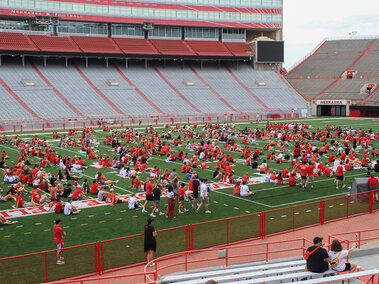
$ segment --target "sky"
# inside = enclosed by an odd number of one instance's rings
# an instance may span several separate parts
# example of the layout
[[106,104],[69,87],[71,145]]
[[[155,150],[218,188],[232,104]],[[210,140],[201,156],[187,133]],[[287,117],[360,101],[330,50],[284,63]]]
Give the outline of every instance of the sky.
[[357,32],[356,37],[372,36],[379,35],[379,0],[283,0],[283,39],[285,43],[285,58],[284,67],[288,70],[295,64],[308,55],[326,37],[349,37],[350,32]]

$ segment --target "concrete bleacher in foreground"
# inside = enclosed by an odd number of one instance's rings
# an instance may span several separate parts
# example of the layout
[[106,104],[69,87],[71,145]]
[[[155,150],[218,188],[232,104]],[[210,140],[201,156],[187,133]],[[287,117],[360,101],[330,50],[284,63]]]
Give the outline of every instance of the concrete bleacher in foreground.
[[315,273],[304,270],[305,262],[302,258],[298,260],[281,261],[267,264],[246,263],[239,265],[232,265],[227,268],[217,268],[206,270],[183,273],[179,273],[165,276],[160,279],[159,283],[170,283],[199,284],[204,283],[209,280],[217,281],[217,283],[238,283],[242,284],[273,283],[290,283],[299,281],[299,283],[331,283],[346,280],[350,280],[373,275],[379,274],[379,269],[373,269],[351,273],[339,274],[337,271],[329,270],[323,273]]

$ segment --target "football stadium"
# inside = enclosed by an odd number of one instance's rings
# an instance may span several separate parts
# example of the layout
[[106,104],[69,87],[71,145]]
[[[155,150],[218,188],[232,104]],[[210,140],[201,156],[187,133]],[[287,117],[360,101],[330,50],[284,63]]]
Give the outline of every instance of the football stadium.
[[[378,255],[379,228],[376,221],[379,213],[379,36],[324,38],[308,54],[291,68],[284,68],[284,9],[282,0],[142,0],[135,1],[70,0],[5,0],[0,2],[0,169],[2,173],[0,190],[0,283],[293,283],[331,283],[349,281],[353,283],[379,283]],[[317,255],[325,269],[318,271],[313,267]]]

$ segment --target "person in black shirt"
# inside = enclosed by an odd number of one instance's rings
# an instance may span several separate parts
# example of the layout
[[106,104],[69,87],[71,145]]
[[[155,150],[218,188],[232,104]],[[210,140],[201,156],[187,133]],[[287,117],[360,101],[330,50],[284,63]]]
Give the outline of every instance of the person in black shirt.
[[374,170],[374,171],[378,173],[379,171],[379,161],[378,159],[375,165]]
[[64,188],[63,192],[62,197],[66,197],[65,198],[69,197],[72,192],[71,184],[68,184],[66,188]]
[[306,265],[306,270],[309,271],[317,273],[322,273],[328,270],[329,268],[328,264],[329,260],[329,256],[327,250],[323,248],[322,249],[322,244],[323,238],[321,237],[315,237],[313,241],[314,245],[308,248],[306,252],[314,252],[308,257]]
[[200,183],[197,174],[194,178],[193,183],[192,181],[193,191],[193,198],[194,198],[193,200],[192,207],[198,206],[198,196],[200,187]]
[[[145,226],[144,237],[144,251],[147,255],[147,262],[148,262],[152,261],[154,257],[154,253],[156,250],[156,239],[157,233],[152,225],[153,219],[149,218]],[[154,263],[151,263],[150,266],[154,266]]]
[[155,217],[157,216],[153,214],[156,212],[159,212],[159,215],[164,215],[163,211],[162,213],[161,211],[160,202],[160,198],[162,190],[161,191],[162,187],[161,185],[156,185],[152,192],[153,193],[153,197],[154,207],[152,213],[150,215],[151,217]]

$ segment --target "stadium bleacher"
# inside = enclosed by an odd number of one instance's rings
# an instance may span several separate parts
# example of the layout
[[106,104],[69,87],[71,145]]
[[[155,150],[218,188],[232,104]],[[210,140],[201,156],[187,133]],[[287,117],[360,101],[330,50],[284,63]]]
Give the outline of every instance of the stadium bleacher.
[[224,44],[233,55],[238,56],[250,56],[252,53],[252,51],[249,45],[245,43],[241,42],[224,42]]
[[[379,46],[377,39],[345,39],[343,40],[326,40],[317,51],[287,73],[286,78],[295,88],[310,100],[315,99],[343,99],[350,100],[354,103],[359,103],[369,101],[370,94],[365,91],[365,85],[370,84],[378,85],[378,70],[376,66],[379,62],[378,52]],[[355,72],[353,78],[346,78],[347,71]]]
[[[286,85],[276,72],[270,71],[254,71],[249,64],[239,64],[238,68],[232,64],[222,65],[208,63],[202,68],[195,63],[170,62],[162,63],[158,61],[148,64],[147,68],[138,61],[131,61],[127,70],[124,64],[118,61],[110,62],[107,69],[105,64],[97,59],[88,59],[88,69],[81,59],[69,61],[68,68],[63,60],[48,60],[46,67],[41,59],[29,59],[24,66],[12,57],[4,59],[0,72],[0,76],[13,93],[13,97],[17,96],[20,107],[17,113],[24,112],[24,116],[18,114],[18,118],[30,119],[30,113],[23,107],[22,103],[36,114],[31,117],[38,118],[51,119],[77,117],[83,118],[94,117],[124,117],[164,114],[173,115],[194,114],[255,112],[265,111],[270,108],[288,111],[295,107],[307,109],[307,103],[293,90]],[[264,81],[266,86],[257,86],[256,81]],[[55,111],[50,105],[60,105],[59,111]],[[276,100],[276,96],[284,96],[286,100]]]
[[114,41],[125,54],[159,54],[159,53],[151,43],[151,42],[145,39],[139,38],[113,38]]
[[190,48],[186,42],[182,40],[171,40],[155,39],[151,39],[150,41],[161,54],[168,55],[195,55],[194,51]]
[[16,33],[0,32],[0,50],[14,50],[21,51],[19,50],[26,51],[37,51],[38,49],[31,40],[26,36],[21,33]]
[[51,51],[60,52],[82,52],[79,48],[75,43],[70,37],[44,36],[46,35],[29,35],[29,37],[34,43],[41,51],[48,51],[53,52]]
[[218,41],[212,41],[192,40],[188,40],[187,42],[190,46],[198,55],[203,56],[233,56],[224,44]]
[[122,52],[115,42],[110,38],[106,37],[93,37],[87,36],[89,37],[81,36],[73,36],[71,37],[83,52],[96,53],[122,53]]

